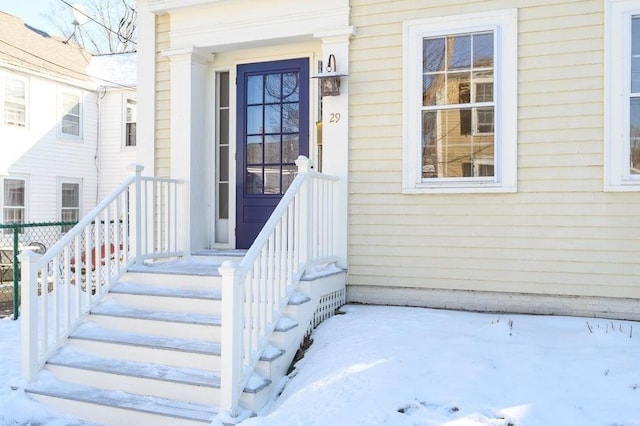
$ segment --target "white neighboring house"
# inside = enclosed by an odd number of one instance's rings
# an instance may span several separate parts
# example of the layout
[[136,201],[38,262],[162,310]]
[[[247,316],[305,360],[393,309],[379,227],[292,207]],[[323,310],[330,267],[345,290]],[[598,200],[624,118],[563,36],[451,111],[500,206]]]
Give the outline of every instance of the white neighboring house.
[[[25,24],[17,17],[0,12],[0,102],[2,106],[2,118],[0,122],[0,198],[1,209],[0,220],[2,224],[60,221],[77,221],[122,180],[122,174],[126,172],[127,154],[133,151],[127,144],[125,129],[133,129],[127,143],[135,145],[135,78],[131,79],[128,67],[133,67],[135,75],[135,59],[131,55],[94,57],[76,46],[67,44]],[[127,100],[132,100],[133,114],[129,116],[129,124],[125,126]],[[112,71],[125,77],[109,78]]]

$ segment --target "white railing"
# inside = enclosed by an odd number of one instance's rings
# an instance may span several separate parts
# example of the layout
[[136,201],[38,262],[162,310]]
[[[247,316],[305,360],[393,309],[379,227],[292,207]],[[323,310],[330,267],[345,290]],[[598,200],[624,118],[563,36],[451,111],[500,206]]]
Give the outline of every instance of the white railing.
[[178,246],[178,231],[177,202],[180,181],[169,179],[141,177],[142,167],[136,165],[135,176],[129,178],[76,225],[42,256],[27,250],[20,255],[22,280],[21,285],[22,335],[23,357],[22,375],[24,379],[31,381],[50,356],[58,349],[119,277],[134,263],[141,264],[144,259],[178,256],[183,254]]
[[239,398],[263,352],[305,270],[314,265],[338,261],[336,238],[337,227],[336,206],[338,178],[326,176],[311,170],[309,160],[301,156],[296,162],[298,174],[240,264],[226,261],[219,269],[222,279],[222,325],[221,348],[221,409],[235,416],[237,412]]

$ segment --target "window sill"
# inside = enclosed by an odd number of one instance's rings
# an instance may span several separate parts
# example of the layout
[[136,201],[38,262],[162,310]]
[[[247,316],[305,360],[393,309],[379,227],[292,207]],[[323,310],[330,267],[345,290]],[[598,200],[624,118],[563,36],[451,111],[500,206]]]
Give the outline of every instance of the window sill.
[[426,183],[418,184],[412,187],[403,187],[402,192],[404,194],[427,194],[458,193],[517,193],[517,185],[509,186],[493,182],[457,182],[455,183]]
[[63,135],[59,134],[57,138],[58,138],[58,140],[62,142],[79,143],[83,143],[84,141],[82,137],[70,135]]
[[604,186],[604,192],[629,192],[640,191],[640,182],[632,181],[628,181],[630,182],[626,182],[619,184],[612,184]]

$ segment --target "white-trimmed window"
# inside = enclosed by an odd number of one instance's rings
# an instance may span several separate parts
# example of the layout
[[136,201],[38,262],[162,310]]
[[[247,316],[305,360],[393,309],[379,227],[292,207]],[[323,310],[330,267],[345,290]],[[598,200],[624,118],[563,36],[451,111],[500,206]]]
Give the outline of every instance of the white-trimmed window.
[[134,99],[126,99],[125,108],[125,146],[132,147],[136,146],[136,138],[137,116],[137,101]]
[[606,0],[605,21],[605,88],[606,92],[605,125],[605,189],[613,191],[640,190],[640,3],[635,0]]
[[81,96],[80,92],[74,91],[63,90],[60,95],[61,99],[61,108],[60,131],[61,135],[66,137],[79,138],[81,135],[82,119],[82,111]]
[[455,192],[516,192],[517,183],[517,9],[509,9],[492,12],[415,20],[404,23],[404,108],[403,163],[403,193]]
[[26,127],[26,81],[22,79],[7,77],[3,81],[3,91],[2,95],[3,111],[3,124],[18,127]]
[[[59,202],[60,208],[60,220],[63,222],[78,222],[80,217],[80,201],[81,197],[80,190],[80,182],[74,182],[60,181],[60,198]],[[72,225],[66,225],[62,227],[62,232],[66,232],[72,228]]]
[[26,211],[26,180],[22,178],[7,177],[2,179],[2,224],[8,224],[25,223]]

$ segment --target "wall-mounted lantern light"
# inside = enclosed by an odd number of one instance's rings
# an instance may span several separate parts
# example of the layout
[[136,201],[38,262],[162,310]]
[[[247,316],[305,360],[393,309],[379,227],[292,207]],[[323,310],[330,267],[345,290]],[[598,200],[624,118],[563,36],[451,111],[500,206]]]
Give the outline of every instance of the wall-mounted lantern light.
[[339,74],[337,71],[336,61],[334,55],[330,53],[327,64],[326,72],[322,72],[312,77],[320,79],[320,88],[322,96],[338,96],[340,93],[340,78],[347,75],[345,74]]

